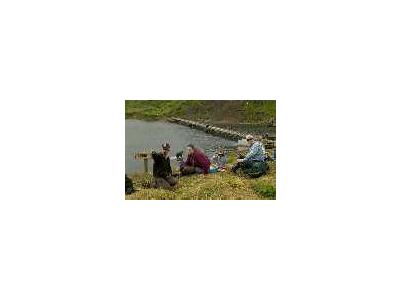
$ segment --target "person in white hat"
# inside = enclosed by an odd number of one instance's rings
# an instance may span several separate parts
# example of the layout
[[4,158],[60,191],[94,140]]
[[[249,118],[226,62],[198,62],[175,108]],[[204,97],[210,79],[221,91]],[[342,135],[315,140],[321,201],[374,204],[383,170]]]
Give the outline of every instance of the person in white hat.
[[240,168],[245,169],[247,169],[252,168],[255,163],[265,162],[265,149],[263,144],[259,141],[255,141],[254,137],[252,135],[248,134],[247,136],[246,134],[246,140],[249,145],[250,146],[249,151],[246,156],[242,159],[237,159],[237,163],[232,167],[232,172],[236,173]]

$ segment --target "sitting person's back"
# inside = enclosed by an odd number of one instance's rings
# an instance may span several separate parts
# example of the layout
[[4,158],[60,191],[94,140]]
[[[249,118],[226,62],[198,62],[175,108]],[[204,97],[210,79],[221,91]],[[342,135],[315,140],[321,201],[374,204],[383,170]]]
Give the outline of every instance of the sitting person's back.
[[157,152],[153,151],[151,154],[154,161],[153,166],[153,176],[156,177],[166,177],[170,175],[172,175],[172,170],[170,164],[170,159],[169,157],[165,157],[163,153],[161,152]]
[[154,161],[153,168],[153,175],[154,179],[152,183],[152,187],[159,188],[169,188],[175,186],[178,182],[176,178],[172,176],[172,171],[170,163],[169,153],[170,149],[170,145],[167,143],[162,145],[162,152],[157,152],[153,151],[151,155]]

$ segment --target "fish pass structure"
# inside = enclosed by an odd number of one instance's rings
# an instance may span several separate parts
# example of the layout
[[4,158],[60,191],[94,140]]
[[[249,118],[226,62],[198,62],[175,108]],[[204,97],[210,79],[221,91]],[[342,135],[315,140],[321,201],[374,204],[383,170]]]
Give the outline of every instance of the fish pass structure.
[[[247,134],[236,131],[218,127],[211,125],[185,119],[173,117],[168,119],[168,121],[186,126],[193,128],[198,129],[211,134],[223,137],[228,139],[233,140],[239,141],[245,139],[246,135]],[[271,149],[276,147],[275,137],[269,137],[267,134],[267,138],[261,139],[264,144],[266,148]]]
[[169,118],[168,121],[171,122],[176,123],[201,130],[206,132],[212,134],[224,137],[225,138],[233,140],[238,140],[243,139],[245,138],[245,134],[235,131],[222,128],[211,125],[198,122],[185,119],[177,118]]

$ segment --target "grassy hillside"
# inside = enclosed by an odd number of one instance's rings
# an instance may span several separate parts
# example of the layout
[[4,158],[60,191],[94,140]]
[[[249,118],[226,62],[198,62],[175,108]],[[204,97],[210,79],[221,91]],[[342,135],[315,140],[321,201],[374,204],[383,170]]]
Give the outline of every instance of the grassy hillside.
[[169,190],[147,188],[151,179],[151,175],[132,175],[135,186],[140,188],[140,190],[130,195],[125,196],[126,200],[210,200],[269,200],[276,199],[276,188],[275,184],[276,180],[275,163],[271,163],[268,174],[256,179],[252,179],[235,175],[229,172],[204,175],[193,175],[180,178],[177,189]]
[[201,100],[151,100],[147,101],[135,100],[125,100],[125,118],[131,118],[153,120],[164,119],[170,117],[179,117],[198,120],[237,122],[265,122],[275,118],[276,114],[276,100],[253,101],[249,100],[231,101],[225,101],[213,100],[209,101]]

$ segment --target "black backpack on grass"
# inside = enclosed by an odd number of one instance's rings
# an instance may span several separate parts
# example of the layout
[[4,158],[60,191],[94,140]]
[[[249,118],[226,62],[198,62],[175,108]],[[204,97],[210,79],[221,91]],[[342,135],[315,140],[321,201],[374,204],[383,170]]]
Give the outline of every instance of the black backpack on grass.
[[130,194],[134,192],[135,190],[134,188],[132,179],[130,179],[125,173],[125,194]]

